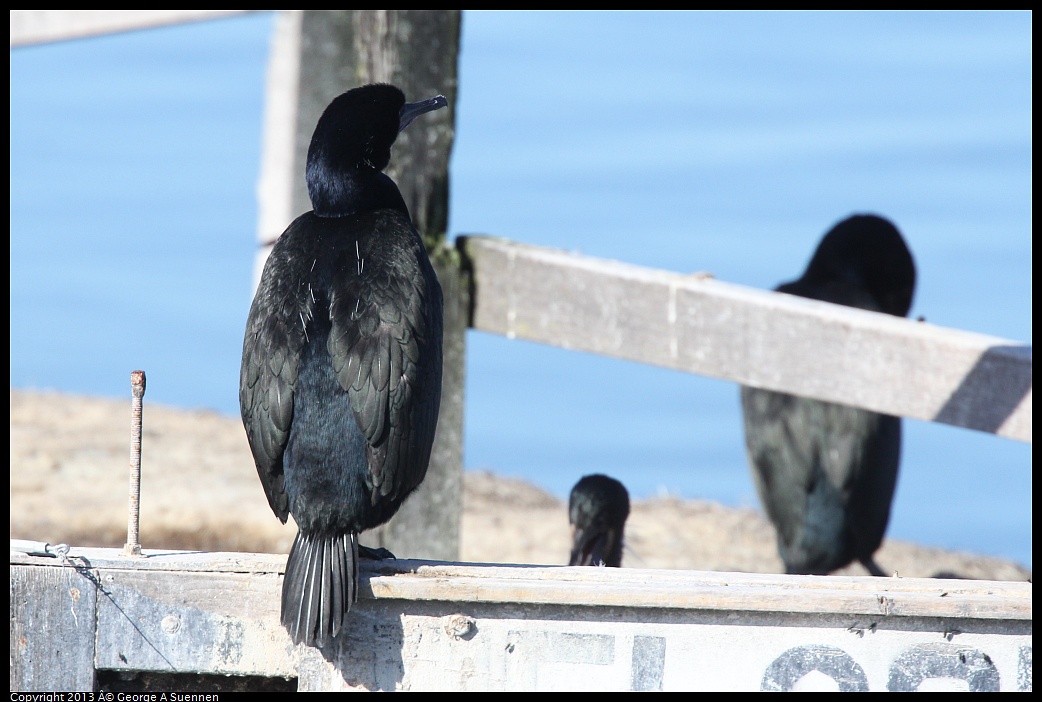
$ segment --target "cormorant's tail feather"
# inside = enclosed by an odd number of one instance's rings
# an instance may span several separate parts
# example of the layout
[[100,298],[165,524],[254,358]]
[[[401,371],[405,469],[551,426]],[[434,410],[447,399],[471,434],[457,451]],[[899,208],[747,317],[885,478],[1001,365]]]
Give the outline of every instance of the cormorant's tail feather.
[[352,604],[357,601],[358,563],[358,550],[357,535],[353,533],[324,535],[298,532],[288,559],[283,586],[281,620],[295,643],[323,646],[339,633]]
[[623,544],[621,531],[613,528],[602,528],[595,527],[588,529],[576,529],[569,564],[571,566],[602,566],[621,567]]

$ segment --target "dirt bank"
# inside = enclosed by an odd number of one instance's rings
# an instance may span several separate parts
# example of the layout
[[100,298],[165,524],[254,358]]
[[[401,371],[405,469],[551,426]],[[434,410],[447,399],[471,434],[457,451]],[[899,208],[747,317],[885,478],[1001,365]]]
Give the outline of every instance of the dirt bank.
[[[85,546],[122,546],[126,539],[127,470],[129,454],[130,402],[43,392],[11,390],[11,537]],[[141,541],[145,548],[288,552],[296,528],[279,524],[264,499],[239,419],[204,411],[181,411],[146,402],[144,422]],[[730,508],[704,501],[660,498],[635,502],[628,525],[625,567],[772,572],[782,572],[771,527],[755,510]],[[565,504],[535,485],[481,471],[466,471],[461,547],[461,561],[560,564],[567,560],[569,536]],[[886,569],[907,577],[930,577],[941,573],[976,579],[1029,580],[1030,571],[1011,561],[887,540],[876,559]],[[851,566],[841,573],[863,575],[861,566]],[[421,559],[424,554],[398,554]]]

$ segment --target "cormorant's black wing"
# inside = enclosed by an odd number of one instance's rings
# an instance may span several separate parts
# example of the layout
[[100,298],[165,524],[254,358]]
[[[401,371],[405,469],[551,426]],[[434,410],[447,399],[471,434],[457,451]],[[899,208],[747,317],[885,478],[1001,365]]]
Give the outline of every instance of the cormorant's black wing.
[[812,557],[815,553],[828,560],[870,556],[878,547],[886,528],[899,464],[900,419],[843,405],[751,388],[742,388],[741,395],[749,457],[763,505],[792,558]]
[[294,255],[292,244],[308,239],[302,231],[314,217],[310,213],[295,220],[277,242],[267,261],[247,320],[240,375],[240,408],[243,422],[262,485],[273,512],[285,523],[289,514],[289,506],[284,484],[283,455],[289,436],[294,410],[294,394],[297,382],[301,352],[307,339],[306,327],[314,310],[315,298],[308,283],[310,270],[301,267],[311,266],[312,256]]
[[421,240],[405,213],[386,210],[360,215],[359,229],[372,233],[359,240],[355,251],[341,249],[330,289],[330,317],[332,325],[328,343],[338,381],[348,393],[358,426],[366,437],[372,502],[404,499],[425,477],[440,406],[442,355],[442,292]]
[[805,415],[806,400],[795,396],[742,386],[741,397],[747,450],[758,492],[770,519],[775,526],[783,543],[792,544],[801,530],[807,515],[807,502],[817,474],[815,467],[817,449],[815,439],[808,430],[808,419]]

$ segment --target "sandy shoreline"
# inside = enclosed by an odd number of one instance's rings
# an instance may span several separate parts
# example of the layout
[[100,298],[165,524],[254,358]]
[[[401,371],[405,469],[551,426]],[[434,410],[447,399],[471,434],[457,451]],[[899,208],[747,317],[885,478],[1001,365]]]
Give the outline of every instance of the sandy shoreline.
[[[11,537],[85,546],[121,546],[125,543],[130,402],[54,393],[11,389]],[[207,411],[182,411],[145,402],[141,539],[144,547],[287,553],[296,528],[281,525],[271,512],[260,488],[239,420]],[[781,562],[775,551],[773,530],[756,510],[730,508],[706,501],[656,498],[635,502],[627,528],[624,567],[771,572],[781,572]],[[569,534],[565,504],[536,485],[479,471],[466,471],[460,561],[470,562],[564,564],[568,558]],[[876,558],[883,568],[906,577],[931,577],[941,574],[989,580],[1030,580],[1030,571],[1011,561],[887,540]],[[864,570],[855,564],[839,573],[863,576]],[[397,554],[421,559],[424,554]]]

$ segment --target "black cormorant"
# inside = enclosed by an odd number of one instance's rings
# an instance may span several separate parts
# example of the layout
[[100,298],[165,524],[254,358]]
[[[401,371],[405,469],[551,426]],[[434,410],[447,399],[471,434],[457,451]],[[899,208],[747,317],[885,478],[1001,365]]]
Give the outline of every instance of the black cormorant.
[[[827,574],[857,559],[874,575],[885,575],[872,558],[885,534],[898,473],[901,439],[901,418],[856,408],[743,386],[741,393],[748,456],[761,501],[777,532],[778,551],[789,574]],[[916,275],[912,255],[896,226],[879,216],[857,215],[837,223],[823,238],[801,278],[777,287],[778,292],[904,317],[911,307]]]
[[[419,115],[448,105],[443,96],[408,104],[399,88],[379,83],[354,89],[334,98],[317,123],[307,156],[306,180],[313,209],[294,220],[276,242],[266,262],[246,324],[240,380],[240,412],[269,506],[283,523],[291,513],[299,529],[288,559],[283,587],[281,620],[295,642],[323,646],[338,634],[357,595],[358,533],[386,523],[426,475],[439,411],[442,368],[442,291],[397,185],[384,173],[396,135]],[[361,547],[362,556],[378,557],[390,554]]]
[[594,474],[581,478],[572,489],[569,502],[569,520],[572,527],[573,541],[569,565],[621,567],[624,527],[630,511],[629,495],[622,483],[606,475]]

